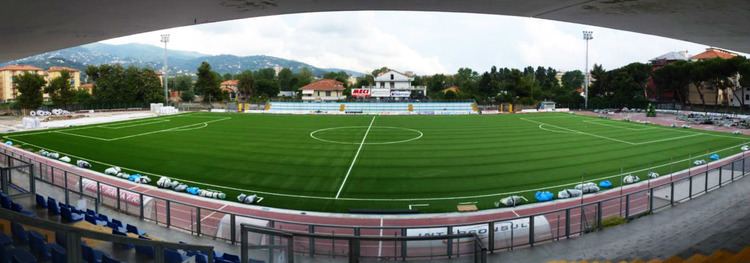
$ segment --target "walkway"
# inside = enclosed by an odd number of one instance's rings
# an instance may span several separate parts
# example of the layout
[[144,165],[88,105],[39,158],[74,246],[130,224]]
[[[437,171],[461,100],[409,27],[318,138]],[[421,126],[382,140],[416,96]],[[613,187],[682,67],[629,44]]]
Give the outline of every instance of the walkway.
[[566,240],[538,246],[533,248],[497,253],[489,256],[488,262],[543,262],[555,260],[609,259],[607,260],[665,258],[675,255],[685,258],[697,252],[709,254],[718,249],[725,249],[736,252],[742,247],[750,245],[750,180],[739,180],[720,189],[698,197],[693,200],[639,219],[634,219],[631,223],[609,228],[602,231],[592,233],[576,239]]

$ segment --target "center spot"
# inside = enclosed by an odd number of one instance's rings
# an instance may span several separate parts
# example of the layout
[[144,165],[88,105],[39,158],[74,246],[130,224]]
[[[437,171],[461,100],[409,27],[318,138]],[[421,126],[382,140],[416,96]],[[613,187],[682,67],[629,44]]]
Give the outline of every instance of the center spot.
[[[403,143],[420,139],[424,135],[421,131],[402,127],[380,126],[372,126],[364,143],[366,145],[377,145]],[[368,126],[345,126],[343,127],[335,127],[316,130],[309,134],[311,138],[323,142],[341,144],[352,144],[359,145],[367,132]]]

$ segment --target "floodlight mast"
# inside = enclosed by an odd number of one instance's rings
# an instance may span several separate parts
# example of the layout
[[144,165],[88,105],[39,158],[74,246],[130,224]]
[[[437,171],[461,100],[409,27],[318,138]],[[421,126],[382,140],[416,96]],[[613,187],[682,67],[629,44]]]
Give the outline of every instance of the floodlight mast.
[[169,41],[170,34],[162,34],[161,37],[161,42],[164,43],[164,51],[163,58],[164,62],[163,69],[163,81],[165,100],[165,105],[167,105],[169,100],[168,91],[168,69],[167,48],[167,44]]
[[583,40],[584,38],[586,44],[585,57],[585,70],[584,91],[585,95],[584,98],[585,102],[584,109],[588,109],[588,103],[589,93],[588,88],[590,80],[590,75],[588,65],[589,67],[589,40],[593,40],[593,35],[592,37],[593,32],[591,31],[583,31]]

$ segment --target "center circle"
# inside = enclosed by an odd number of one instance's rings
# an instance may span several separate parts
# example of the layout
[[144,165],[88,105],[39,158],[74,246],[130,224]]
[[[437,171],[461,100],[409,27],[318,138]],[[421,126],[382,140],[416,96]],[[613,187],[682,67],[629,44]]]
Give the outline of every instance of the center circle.
[[[361,144],[368,145],[381,145],[403,143],[417,140],[423,137],[423,133],[418,130],[400,127],[382,126],[344,126],[340,127],[334,127],[321,129],[313,131],[309,134],[310,138],[323,142],[341,144],[348,144],[357,145]],[[366,134],[366,139],[362,142]]]

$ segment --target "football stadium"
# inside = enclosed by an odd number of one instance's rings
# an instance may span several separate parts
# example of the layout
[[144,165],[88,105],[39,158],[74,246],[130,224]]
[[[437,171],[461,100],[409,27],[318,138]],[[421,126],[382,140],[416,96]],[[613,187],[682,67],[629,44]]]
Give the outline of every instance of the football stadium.
[[411,209],[426,212],[451,212],[460,204],[474,204],[480,209],[496,208],[501,199],[514,195],[524,197],[524,203],[538,201],[534,194],[547,191],[557,196],[559,192],[583,183],[594,182],[604,190],[618,187],[626,176],[635,176],[642,180],[692,167],[698,159],[706,163],[717,160],[710,157],[734,155],[749,140],[746,136],[612,120],[569,113],[548,113],[505,115],[414,116],[360,115],[355,116],[203,113],[188,113],[176,115],[103,124],[3,135],[4,139],[31,152],[47,151],[70,157],[73,163],[81,159],[92,164],[92,169],[102,172],[111,167],[121,167],[124,173],[150,176],[153,186],[161,176],[201,188],[224,192],[230,201],[240,194],[259,196],[258,205],[301,210],[336,212],[364,209],[372,210]]
[[750,19],[750,1],[726,0],[533,1],[415,0],[383,1],[297,0],[145,1],[37,1],[9,1],[0,13],[0,113],[0,263],[108,263],[131,262],[176,263],[412,262],[671,263],[750,263],[750,111]]

